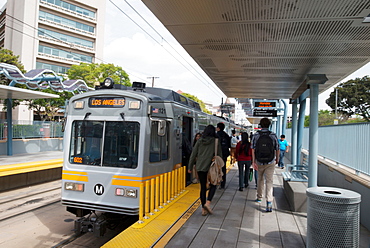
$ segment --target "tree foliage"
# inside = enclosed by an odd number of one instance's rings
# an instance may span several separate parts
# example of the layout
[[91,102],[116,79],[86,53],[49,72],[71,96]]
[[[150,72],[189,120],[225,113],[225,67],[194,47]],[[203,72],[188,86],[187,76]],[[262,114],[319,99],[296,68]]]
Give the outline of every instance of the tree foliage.
[[195,96],[188,93],[181,93],[181,94],[190,99],[200,104],[201,110],[206,113],[211,114],[211,112],[210,111],[206,109],[206,106],[204,102]]
[[80,79],[85,81],[89,87],[94,87],[94,84],[102,82],[105,78],[110,77],[113,79],[116,84],[122,84],[127,86],[131,86],[128,74],[120,67],[112,64],[106,64],[100,63],[102,64],[92,63],[90,64],[86,63],[82,63],[79,65],[72,65],[70,69],[67,72],[69,79]]
[[[337,111],[343,119],[347,119],[351,116],[355,114],[360,116],[369,123],[370,119],[370,76],[366,76],[361,78],[352,79],[346,82],[340,84],[336,87],[338,96],[337,103]],[[335,110],[336,96],[335,88],[334,90],[330,95],[326,102],[333,110]]]
[[[19,61],[19,56],[14,55],[12,51],[7,49],[1,48],[0,51],[0,63],[5,63],[17,66],[22,73],[26,73],[25,72],[23,64]],[[0,74],[0,84],[3,85],[9,85],[11,81],[11,80],[6,77],[2,74]],[[16,100],[12,100],[12,107],[14,108],[19,105],[20,102],[17,98]],[[4,111],[6,108],[8,99],[5,99],[4,104]],[[27,88],[25,86],[21,85],[16,85],[16,87],[25,88]]]
[[[331,112],[333,111],[325,110],[319,110],[318,115],[318,126],[321,126],[334,125],[334,121],[336,118],[335,113]],[[338,119],[338,124],[346,124],[355,123],[364,122],[364,120],[365,119],[356,117],[357,118],[347,119]],[[304,121],[304,127],[309,127],[310,120],[310,116],[308,115],[306,115]],[[292,122],[288,122],[287,128],[291,128],[292,126]]]
[[28,107],[30,110],[34,110],[35,113],[39,116],[42,121],[54,121],[55,119],[56,114],[57,116],[59,110],[65,105],[66,100],[70,99],[73,95],[73,93],[69,92],[56,92],[50,89],[42,90],[42,92],[48,93],[55,94],[59,95],[59,98],[43,99],[33,99],[29,100]]
[[[22,73],[25,73],[24,67],[22,63],[19,60],[19,56],[14,55],[13,52],[13,51],[6,49],[2,48],[1,50],[0,48],[0,61],[1,63],[5,63],[17,66]],[[4,75],[1,75],[0,82],[0,84],[5,85],[9,85],[10,81],[11,80],[7,79]]]

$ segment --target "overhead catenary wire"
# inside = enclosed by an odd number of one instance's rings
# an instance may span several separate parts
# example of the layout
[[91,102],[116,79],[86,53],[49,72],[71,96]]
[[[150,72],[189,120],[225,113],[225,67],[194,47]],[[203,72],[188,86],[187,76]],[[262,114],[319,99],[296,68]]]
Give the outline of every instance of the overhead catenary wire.
[[[116,8],[128,18],[144,32],[157,43],[165,50],[174,58],[185,68],[195,76],[200,82],[204,84],[210,89],[217,94],[221,96],[224,96],[219,92],[215,91],[215,90],[210,83],[206,81],[206,83],[196,75],[195,75],[193,71],[191,70],[186,66],[157,40],[150,34],[141,26],[135,21],[126,13],[116,4],[112,1],[114,0],[109,0]],[[152,29],[159,35],[161,39],[167,43],[187,64],[199,75],[205,80],[206,80],[184,57],[174,48],[173,47],[161,34],[148,22],[146,20],[143,16],[139,14],[137,10],[125,0],[126,4],[132,9],[133,9],[138,16],[148,25],[149,25],[151,29]]]
[[[15,20],[27,26],[34,30],[39,31],[39,29],[23,21],[8,14],[5,15],[13,20],[11,20],[14,24],[14,21]],[[22,34],[32,38],[39,41],[41,40],[36,36],[28,34],[21,30],[19,30],[14,27],[8,26],[10,25],[5,25],[6,27],[11,29]],[[143,78],[130,72],[125,69],[124,71],[143,81],[148,81]],[[103,59],[98,57],[94,54],[94,58],[95,58],[103,62],[104,63],[110,63]],[[49,34],[45,34],[52,38],[57,40],[61,42],[65,42],[60,39]],[[52,44],[49,44],[47,45],[53,48],[58,48],[60,47]],[[69,47],[73,49],[73,43],[71,43]],[[67,50],[63,50],[65,51],[71,54],[72,54],[72,52]],[[79,54],[74,53],[74,55],[76,55],[78,56]],[[1,11],[0,15],[2,13]],[[83,62],[82,59],[81,62]]]
[[[212,86],[209,82],[205,82],[201,79],[191,70],[185,65],[166,48],[151,35],[143,28],[136,22],[130,17],[111,0],[110,1],[120,12],[124,14],[133,22],[139,27],[150,37],[156,42],[164,49],[174,58],[185,68],[197,78],[200,82],[204,84],[214,92],[221,96],[220,92],[214,91],[216,90],[210,86]],[[126,0],[125,2],[150,26],[151,30],[152,29],[160,36],[162,40],[166,42],[193,70],[200,76],[205,79],[186,59],[158,32],[155,28],[146,21],[144,17],[142,17]],[[39,29],[23,21],[8,14],[5,15],[39,32]],[[37,37],[33,36],[15,28],[7,25],[5,26],[9,28],[28,36],[37,40],[41,40]],[[135,77],[141,80],[146,81],[145,79],[130,72],[125,69],[125,71]],[[93,57],[105,63],[110,63],[99,57],[97,57],[94,53]],[[49,34],[44,34],[54,39],[58,40],[62,42],[62,40]],[[53,48],[58,48],[60,47],[51,44],[47,44]],[[84,54],[73,53],[73,56],[81,56]],[[72,49],[74,48],[73,43],[70,43],[70,48]],[[63,50],[71,54],[72,52],[67,50]],[[82,59],[79,61],[84,62]]]

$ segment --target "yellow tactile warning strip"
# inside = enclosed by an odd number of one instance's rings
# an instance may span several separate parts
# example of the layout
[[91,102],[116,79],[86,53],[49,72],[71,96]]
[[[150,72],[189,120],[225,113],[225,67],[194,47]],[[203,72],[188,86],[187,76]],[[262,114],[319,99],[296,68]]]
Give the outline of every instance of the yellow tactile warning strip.
[[[177,231],[198,208],[200,204],[199,196],[200,184],[191,184],[186,188],[184,193],[159,212],[154,215],[150,221],[146,220],[147,222],[143,224],[136,223],[121,233],[101,247],[104,248],[128,247],[130,248],[135,247],[139,248],[150,247],[164,247]],[[227,174],[233,165],[231,165],[228,160],[227,167]]]
[[[130,247],[150,247],[158,241],[171,227],[175,223],[176,223],[199,198],[199,184],[192,184],[187,187],[185,191],[172,202],[162,210],[151,216],[151,220],[143,220],[148,223],[140,224],[136,223],[118,235],[103,246],[103,248]],[[183,216],[187,219],[190,215],[188,216]]]
[[182,217],[169,229],[153,247],[156,248],[160,248],[165,247],[165,246],[177,232],[197,209],[198,209],[199,205],[201,205],[200,199],[198,199]]
[[17,174],[30,172],[35,171],[50,169],[60,167],[62,167],[63,163],[63,159],[53,159],[51,160],[39,161],[35,162],[31,162],[14,164],[4,165],[0,166],[0,176],[5,176]]

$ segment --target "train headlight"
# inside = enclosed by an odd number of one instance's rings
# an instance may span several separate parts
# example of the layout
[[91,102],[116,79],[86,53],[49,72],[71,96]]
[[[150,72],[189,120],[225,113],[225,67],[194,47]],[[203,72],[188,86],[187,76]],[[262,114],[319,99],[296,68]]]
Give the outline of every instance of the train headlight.
[[103,82],[100,84],[102,85],[100,85],[102,89],[109,89],[113,88],[114,82],[112,78],[108,77],[106,78],[105,78]]
[[120,188],[116,188],[115,193],[116,196],[121,196],[133,198],[137,198],[137,190],[135,189]]
[[74,108],[77,109],[83,109],[84,107],[84,101],[75,101],[74,104]]
[[132,109],[140,109],[140,105],[142,105],[140,103],[142,102],[138,101],[129,101],[129,107],[130,111]]
[[65,190],[78,191],[83,192],[84,190],[84,184],[80,183],[66,182],[65,181],[64,188]]
[[137,196],[137,190],[131,189],[127,189],[126,192],[126,196],[129,197],[136,198]]

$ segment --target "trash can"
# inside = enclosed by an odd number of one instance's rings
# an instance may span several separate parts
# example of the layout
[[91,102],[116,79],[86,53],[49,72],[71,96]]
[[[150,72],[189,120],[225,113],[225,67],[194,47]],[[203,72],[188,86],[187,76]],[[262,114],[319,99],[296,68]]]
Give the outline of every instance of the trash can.
[[324,187],[311,187],[313,188],[308,188],[306,192],[308,201],[307,206],[307,247],[311,248],[326,247],[324,248],[335,247],[359,247],[360,215],[360,209],[361,195],[356,192],[340,188]]

